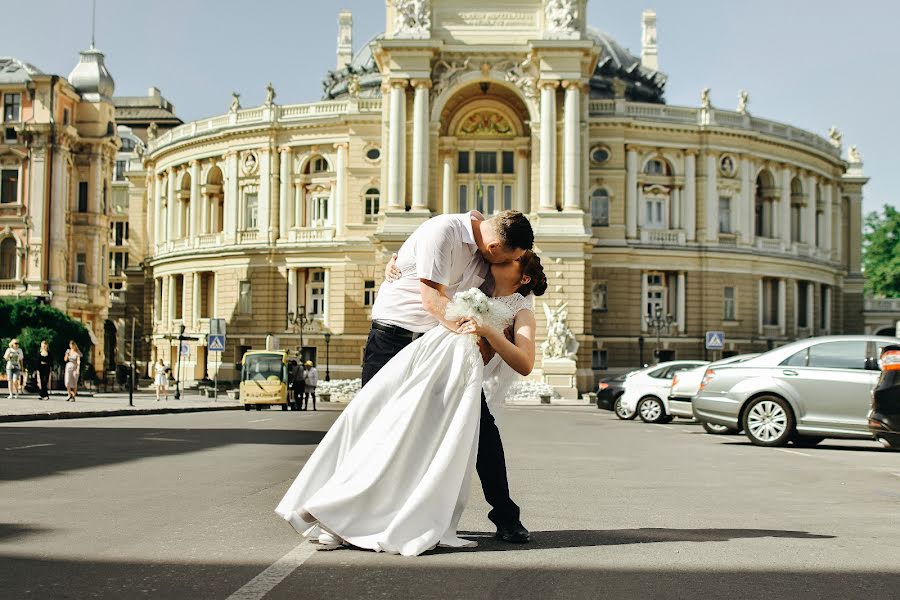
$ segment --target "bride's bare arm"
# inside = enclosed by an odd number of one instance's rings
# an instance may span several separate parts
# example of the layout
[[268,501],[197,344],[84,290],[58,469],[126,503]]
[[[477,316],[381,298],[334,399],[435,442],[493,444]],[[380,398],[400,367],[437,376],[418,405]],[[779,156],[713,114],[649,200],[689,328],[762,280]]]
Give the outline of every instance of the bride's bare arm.
[[472,321],[466,321],[458,333],[472,333],[484,337],[508,365],[523,376],[529,375],[533,368],[535,356],[535,337],[536,323],[533,313],[529,310],[520,310],[516,315],[513,327],[514,331],[514,343],[507,339],[503,331],[486,326],[480,327]]

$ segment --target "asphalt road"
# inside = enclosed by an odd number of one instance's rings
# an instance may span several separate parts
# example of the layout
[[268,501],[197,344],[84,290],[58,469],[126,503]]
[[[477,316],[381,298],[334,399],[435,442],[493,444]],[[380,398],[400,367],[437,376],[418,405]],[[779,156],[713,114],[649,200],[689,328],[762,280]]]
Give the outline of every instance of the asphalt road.
[[532,543],[518,547],[494,541],[477,478],[460,527],[481,544],[474,550],[438,550],[414,559],[354,550],[315,553],[272,510],[337,413],[233,412],[135,416],[0,425],[0,598],[331,599],[399,598],[536,599],[555,598],[896,598],[900,587],[900,457],[871,442],[828,442],[814,449],[767,449],[750,446],[743,437],[709,437],[697,425],[676,422],[666,426],[621,421],[596,408],[506,408],[501,420],[514,496],[533,535]]

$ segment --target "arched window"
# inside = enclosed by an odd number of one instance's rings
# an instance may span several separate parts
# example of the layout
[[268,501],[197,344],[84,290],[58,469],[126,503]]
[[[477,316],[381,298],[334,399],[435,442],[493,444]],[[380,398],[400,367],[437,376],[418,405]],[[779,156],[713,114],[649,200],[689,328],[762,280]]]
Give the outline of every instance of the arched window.
[[379,214],[380,206],[380,193],[379,189],[374,187],[366,190],[365,195],[365,208],[364,223],[375,223]]
[[755,198],[755,233],[757,237],[770,238],[774,238],[774,203],[776,196],[774,177],[768,170],[763,170],[756,179]]
[[591,199],[591,208],[592,226],[597,227],[604,227],[609,225],[609,196],[608,191],[604,188],[598,188],[592,192]]
[[0,244],[0,280],[10,280],[15,279],[16,275],[17,248],[15,239],[11,237],[6,237]]
[[644,168],[644,172],[646,175],[657,176],[670,176],[670,171],[668,165],[663,159],[656,158],[647,162]]

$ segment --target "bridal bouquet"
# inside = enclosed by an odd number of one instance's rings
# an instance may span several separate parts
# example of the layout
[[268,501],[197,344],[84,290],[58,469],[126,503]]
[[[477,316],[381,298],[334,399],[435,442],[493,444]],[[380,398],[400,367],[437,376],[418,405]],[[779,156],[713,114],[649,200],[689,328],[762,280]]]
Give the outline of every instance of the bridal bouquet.
[[447,308],[445,315],[447,319],[453,321],[470,318],[482,325],[486,325],[502,331],[512,322],[514,316],[511,309],[503,303],[490,298],[477,288],[473,288],[466,291],[456,293]]

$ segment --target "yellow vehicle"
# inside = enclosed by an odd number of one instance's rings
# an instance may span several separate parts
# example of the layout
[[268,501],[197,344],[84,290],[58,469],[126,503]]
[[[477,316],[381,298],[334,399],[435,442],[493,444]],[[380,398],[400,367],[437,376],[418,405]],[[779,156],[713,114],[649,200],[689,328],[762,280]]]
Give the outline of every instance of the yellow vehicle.
[[280,405],[285,412],[289,407],[289,398],[287,366],[287,354],[283,351],[271,350],[247,351],[242,358],[241,380],[239,389],[241,401],[248,412],[254,405],[257,410],[261,410],[262,406],[273,406]]

